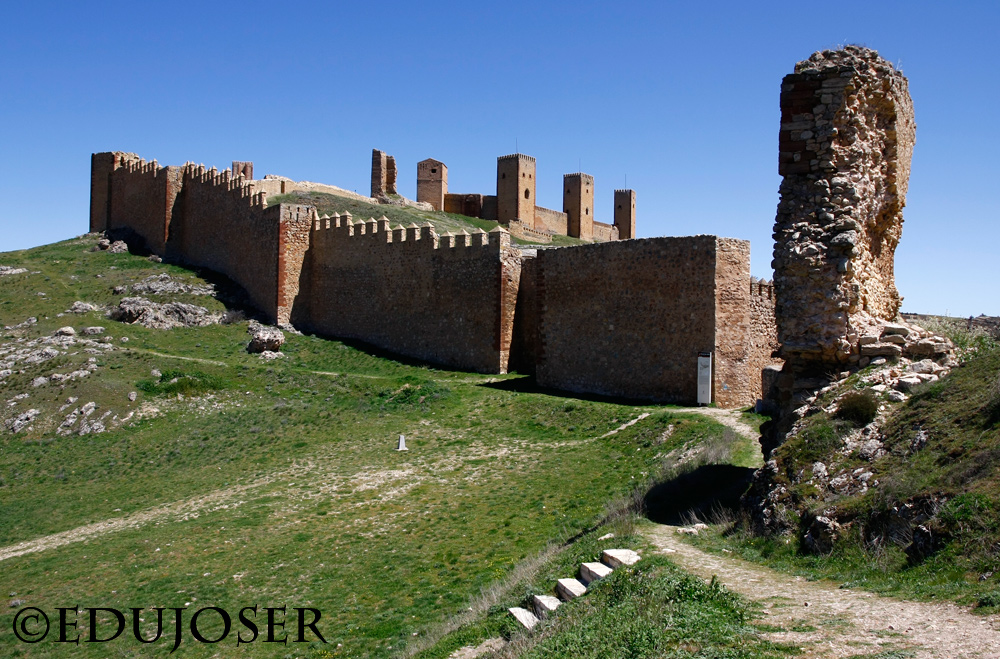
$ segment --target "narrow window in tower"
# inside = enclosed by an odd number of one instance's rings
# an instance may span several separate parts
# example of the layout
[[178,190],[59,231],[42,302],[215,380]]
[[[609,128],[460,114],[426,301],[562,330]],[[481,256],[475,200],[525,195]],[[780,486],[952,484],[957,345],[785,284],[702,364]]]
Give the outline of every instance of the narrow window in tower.
[[501,179],[505,179],[506,177],[505,173],[502,173],[501,175]]
[[587,208],[585,208],[585,215],[589,215],[589,207]]
[[431,171],[431,173],[437,173],[437,169],[436,168],[432,168]]
[[525,199],[529,199],[530,197],[530,191],[529,189],[525,189],[524,193],[524,197]]

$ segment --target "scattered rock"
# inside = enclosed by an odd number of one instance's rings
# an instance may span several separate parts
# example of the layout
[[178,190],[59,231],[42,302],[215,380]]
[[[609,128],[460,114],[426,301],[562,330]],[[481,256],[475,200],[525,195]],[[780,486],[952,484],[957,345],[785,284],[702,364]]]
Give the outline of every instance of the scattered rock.
[[76,335],[76,332],[74,328],[70,326],[65,326],[58,329],[54,332],[53,336],[66,336],[71,337]]
[[6,424],[11,433],[15,433],[19,432],[30,424],[40,413],[40,411],[36,409],[29,409],[29,410],[14,418],[7,421]]
[[128,395],[128,399],[130,402],[134,402],[137,398],[137,392],[133,391],[131,391]]
[[65,313],[75,313],[79,314],[97,310],[100,308],[96,305],[80,301],[76,301]]
[[149,328],[158,329],[171,329],[175,327],[191,327],[212,325],[219,322],[220,315],[211,313],[205,308],[200,306],[176,302],[171,302],[162,304],[153,302],[141,297],[130,297],[121,299],[118,306],[109,313],[109,317],[118,321],[131,324],[137,323]]
[[251,340],[247,347],[247,351],[251,353],[261,353],[268,352],[279,353],[285,340],[283,332],[275,327],[266,326],[253,322],[249,324],[247,331],[251,336]]
[[36,388],[38,387],[47,385],[50,379],[44,376],[39,376],[32,380],[32,386]]
[[148,258],[149,261],[156,263],[162,263],[162,259],[159,255],[151,254]]
[[111,245],[111,241],[106,238],[101,238],[97,243],[95,247],[95,251],[100,250],[108,250]]
[[131,286],[132,293],[151,294],[157,295],[168,294],[214,295],[215,290],[212,285],[193,285],[174,280],[169,274],[163,273],[157,275],[152,275]]
[[803,548],[808,552],[814,554],[827,554],[831,552],[834,544],[841,532],[842,527],[837,521],[825,516],[817,516],[812,521],[803,539]]
[[107,251],[110,253],[117,254],[128,253],[128,245],[124,241],[120,240],[116,240],[110,244]]
[[104,333],[105,328],[101,326],[82,327],[81,333],[84,335],[99,335]]
[[18,268],[10,266],[6,266],[0,265],[0,276],[4,276],[22,274],[28,272],[26,268]]

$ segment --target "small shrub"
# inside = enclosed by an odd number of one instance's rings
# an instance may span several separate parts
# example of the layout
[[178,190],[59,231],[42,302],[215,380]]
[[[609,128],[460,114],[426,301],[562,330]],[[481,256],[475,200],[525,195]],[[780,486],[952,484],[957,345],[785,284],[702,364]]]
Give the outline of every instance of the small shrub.
[[245,312],[238,309],[232,309],[225,312],[219,322],[224,325],[234,324],[242,322],[247,319]]
[[836,416],[841,419],[849,421],[859,427],[863,427],[875,419],[878,413],[878,402],[874,394],[869,391],[854,391],[845,395],[840,399]]
[[982,594],[978,597],[977,604],[978,607],[1000,607],[1000,589],[995,589],[993,590]]
[[224,389],[226,384],[222,378],[196,371],[189,373],[173,370],[163,371],[158,380],[142,380],[136,383],[137,389],[152,395],[171,395],[180,394],[189,396],[213,390]]

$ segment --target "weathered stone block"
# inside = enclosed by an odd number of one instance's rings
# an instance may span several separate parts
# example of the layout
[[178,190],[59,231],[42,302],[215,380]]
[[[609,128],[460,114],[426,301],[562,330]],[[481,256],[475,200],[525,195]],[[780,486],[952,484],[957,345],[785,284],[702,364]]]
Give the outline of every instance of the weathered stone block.
[[569,601],[586,593],[587,589],[585,585],[576,579],[568,578],[562,578],[557,580],[556,590],[558,595],[565,601]]
[[586,585],[610,575],[614,570],[603,563],[593,562],[582,563],[580,569],[581,581]]
[[538,618],[544,618],[550,613],[554,611],[562,604],[558,598],[548,595],[535,595],[533,598],[533,607]]
[[637,552],[627,549],[610,549],[602,551],[602,562],[610,567],[614,569],[624,566],[630,566],[636,564],[641,558]]
[[524,628],[529,630],[538,624],[539,620],[532,612],[520,607],[512,607],[508,609],[510,613]]

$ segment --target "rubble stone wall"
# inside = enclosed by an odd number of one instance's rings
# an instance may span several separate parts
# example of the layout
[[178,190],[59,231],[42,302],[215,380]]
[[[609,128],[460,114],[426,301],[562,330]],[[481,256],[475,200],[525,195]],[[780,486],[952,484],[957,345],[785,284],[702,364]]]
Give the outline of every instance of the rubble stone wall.
[[566,213],[543,207],[535,206],[535,230],[541,232],[547,232],[560,235],[567,235],[568,217]]
[[750,292],[747,285],[750,279],[750,245],[748,241],[728,238],[716,238],[714,258],[714,316],[713,401],[722,407],[732,408],[750,404],[756,401],[756,391],[751,381],[750,318]]
[[493,232],[438,236],[430,225],[391,229],[388,220],[354,223],[349,214],[319,219],[314,226],[308,258],[308,328],[323,334],[360,340],[392,352],[456,368],[489,373],[506,373],[521,263],[509,247],[509,234],[500,228]]
[[110,202],[105,230],[126,230],[141,239],[149,250],[162,254],[167,240],[171,218],[175,210],[176,201],[181,187],[181,169],[177,167],[160,167],[155,160],[148,162],[131,154],[94,154],[100,156],[112,155],[117,166],[110,172]]
[[594,221],[592,227],[592,238],[594,242],[604,242],[615,241],[619,239],[619,230],[616,226]]
[[901,302],[894,281],[894,253],[902,232],[902,215],[915,136],[915,121],[906,78],[874,51],[850,45],[842,50],[818,52],[796,65],[795,72],[784,77],[781,89],[781,127],[779,135],[779,173],[784,175],[774,230],[775,239],[774,258],[777,327],[784,354],[820,365],[855,363],[860,359],[858,339],[871,324],[895,318]]

